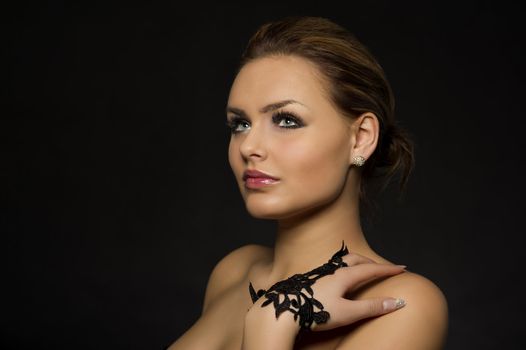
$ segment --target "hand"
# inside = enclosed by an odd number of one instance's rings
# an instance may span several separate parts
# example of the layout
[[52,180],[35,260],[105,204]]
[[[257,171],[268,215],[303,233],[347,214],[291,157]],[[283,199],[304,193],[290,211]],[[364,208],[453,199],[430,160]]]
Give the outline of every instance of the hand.
[[[302,327],[312,330],[326,330],[350,324],[361,319],[380,315],[397,309],[405,305],[403,300],[391,298],[379,298],[364,300],[350,300],[343,297],[347,292],[352,291],[377,278],[390,276],[404,271],[405,266],[400,266],[388,264],[377,264],[372,260],[355,253],[343,255],[348,251],[340,249],[326,266],[322,266],[304,274],[298,274],[277,283],[267,292],[264,298],[260,298],[255,305],[266,306],[272,302],[275,307],[263,307],[269,316],[271,311],[279,319],[284,317],[289,318],[287,325],[291,325],[292,315],[295,321],[298,316]],[[260,314],[263,310],[259,307],[252,307],[250,314]],[[253,301],[266,291],[260,290],[257,297],[250,284]],[[272,321],[268,315],[262,318]]]
[[352,252],[342,257],[342,259],[349,267],[339,267],[332,275],[326,275],[319,279],[312,285],[313,297],[321,303],[324,311],[327,311],[330,315],[326,323],[319,323],[313,322],[310,329],[314,331],[320,331],[327,330],[347,325],[366,318],[373,317],[388,313],[405,306],[405,301],[401,299],[396,299],[391,297],[356,300],[345,299],[344,295],[357,289],[367,283],[379,278],[395,275],[405,271],[405,266],[401,265],[381,264],[377,263],[370,259]]

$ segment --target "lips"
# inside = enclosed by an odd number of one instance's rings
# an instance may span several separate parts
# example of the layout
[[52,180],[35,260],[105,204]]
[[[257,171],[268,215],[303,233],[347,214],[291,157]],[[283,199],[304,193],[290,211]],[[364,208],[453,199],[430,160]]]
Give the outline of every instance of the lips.
[[245,181],[249,178],[269,179],[270,180],[280,180],[277,178],[257,170],[253,170],[249,169],[250,170],[246,170],[243,174],[243,180]]
[[278,178],[272,176],[257,170],[246,170],[243,175],[243,179],[247,188],[255,189],[275,184],[275,183],[280,182]]

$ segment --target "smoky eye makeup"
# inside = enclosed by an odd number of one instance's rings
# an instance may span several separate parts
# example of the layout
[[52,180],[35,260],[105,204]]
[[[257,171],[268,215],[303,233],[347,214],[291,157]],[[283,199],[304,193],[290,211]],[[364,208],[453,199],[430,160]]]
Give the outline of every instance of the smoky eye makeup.
[[237,129],[240,124],[244,124],[245,126],[250,123],[249,122],[242,118],[238,116],[234,116],[230,118],[225,122],[225,123],[228,128],[229,128],[231,133],[236,133],[241,132]]
[[274,114],[273,114],[272,118],[273,122],[279,126],[279,127],[291,129],[294,128],[299,128],[304,126],[305,125],[302,120],[301,118],[297,117],[294,113],[283,111],[279,111]]
[[[279,111],[274,113],[271,117],[272,123],[277,127],[281,129],[294,129],[303,127],[305,124],[302,119],[295,114],[291,112],[283,111]],[[238,116],[232,116],[225,122],[226,126],[230,129],[231,133],[235,134],[243,131],[250,126],[250,122],[245,119]],[[239,129],[244,127],[245,129]]]

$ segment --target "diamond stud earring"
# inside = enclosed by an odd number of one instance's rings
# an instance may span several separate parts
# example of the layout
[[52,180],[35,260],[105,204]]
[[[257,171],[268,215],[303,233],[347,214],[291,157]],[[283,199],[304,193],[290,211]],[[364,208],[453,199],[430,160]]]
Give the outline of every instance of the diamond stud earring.
[[361,156],[354,156],[352,161],[352,165],[353,164],[360,167],[361,165],[362,167],[365,162],[365,158]]

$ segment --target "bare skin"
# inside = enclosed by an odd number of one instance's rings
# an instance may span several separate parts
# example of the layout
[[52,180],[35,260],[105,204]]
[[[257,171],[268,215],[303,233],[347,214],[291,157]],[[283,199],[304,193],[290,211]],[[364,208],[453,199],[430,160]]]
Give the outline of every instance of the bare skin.
[[[447,330],[447,303],[439,288],[423,276],[402,270],[373,251],[369,246],[360,225],[358,204],[359,169],[352,165],[352,157],[359,154],[367,160],[378,144],[379,121],[373,113],[364,113],[352,121],[343,117],[327,97],[324,82],[315,66],[305,59],[293,55],[258,59],[246,65],[237,76],[230,91],[227,116],[233,127],[229,150],[229,161],[249,213],[256,218],[277,220],[278,226],[274,248],[251,245],[239,248],[222,259],[216,266],[209,279],[201,318],[169,349],[255,349],[259,348],[290,349],[334,349],[441,349]],[[313,286],[317,299],[332,307],[326,309],[332,314],[329,322],[295,343],[296,325],[287,311],[277,320],[273,319],[271,306],[259,308],[260,300],[253,306],[248,290],[249,281],[256,289],[265,288],[296,273],[303,273],[323,264],[340,248],[343,239],[351,252],[345,259],[360,256],[365,258],[351,267],[321,279]],[[243,171],[254,168],[278,179],[271,184],[260,188],[248,188],[243,178]],[[407,305],[395,311],[380,310],[382,301],[389,297],[403,298]],[[284,100],[297,100],[273,111],[262,111],[264,106]],[[276,117],[277,111],[292,113],[292,117]],[[363,283],[356,283],[361,272]],[[334,295],[335,290],[341,291],[341,295]],[[360,320],[352,315],[362,315]]]

